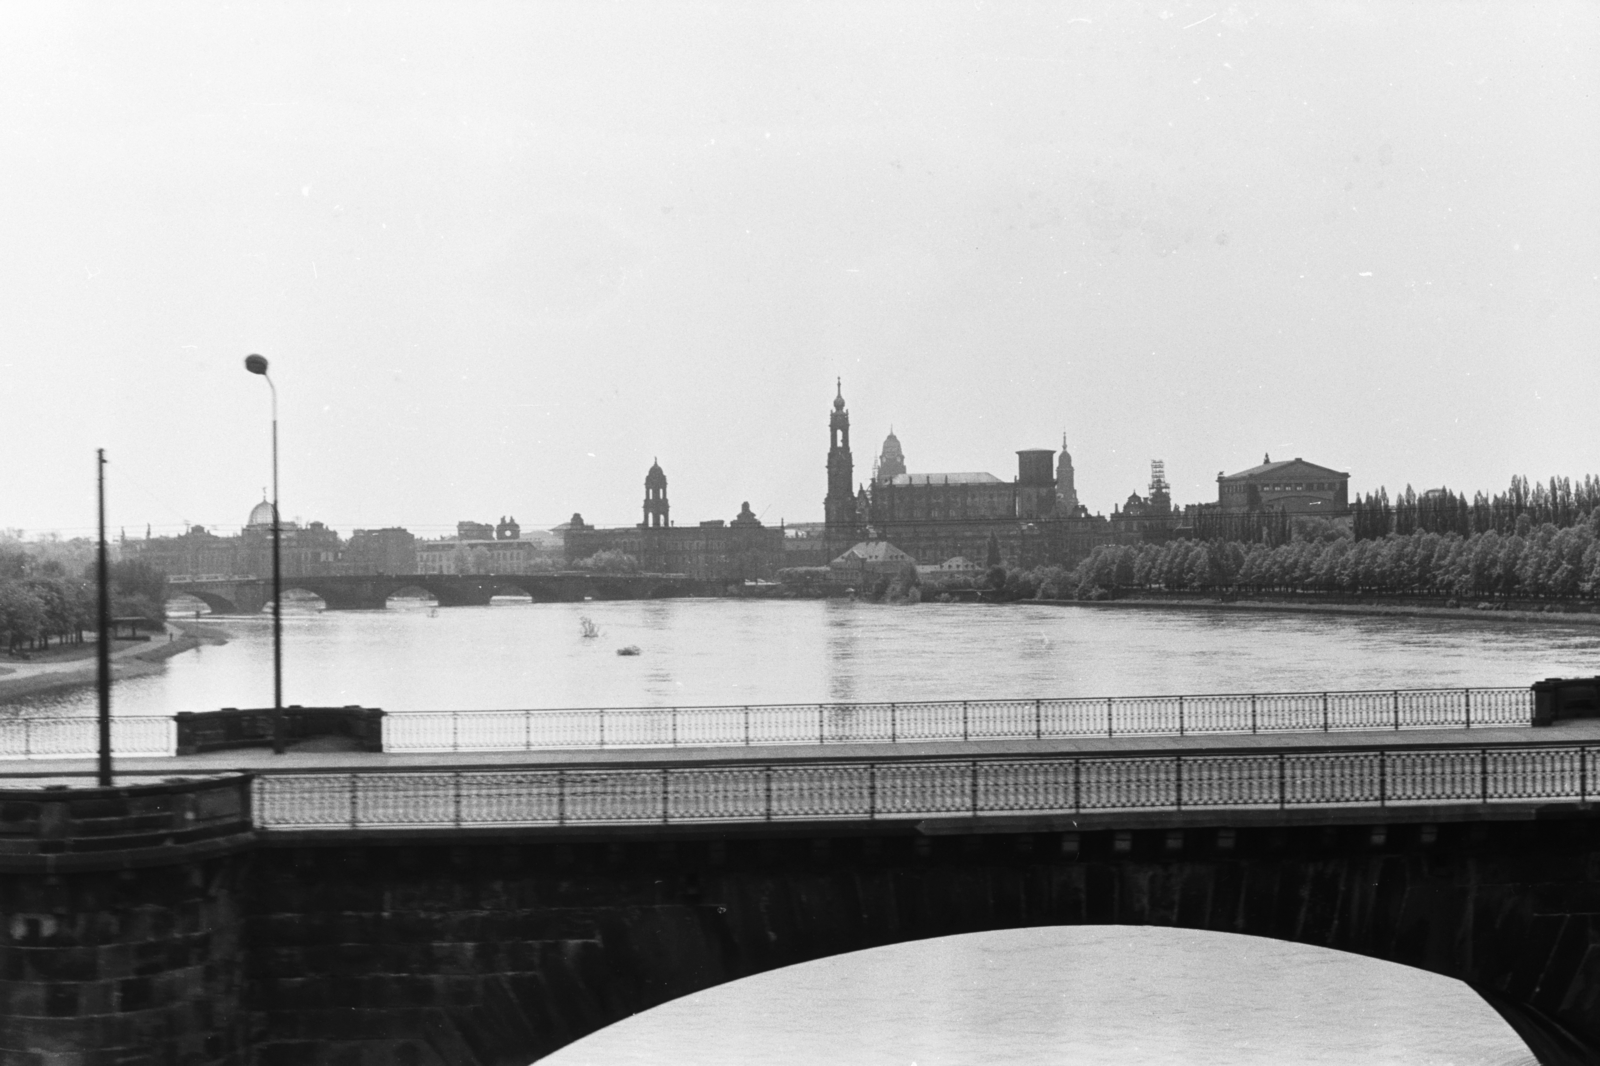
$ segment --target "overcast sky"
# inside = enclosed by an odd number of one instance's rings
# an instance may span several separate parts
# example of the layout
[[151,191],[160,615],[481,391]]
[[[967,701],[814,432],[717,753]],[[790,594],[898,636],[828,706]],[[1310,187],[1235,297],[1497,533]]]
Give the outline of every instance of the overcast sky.
[[857,3],[7,4],[0,23],[0,527],[86,533],[93,522],[93,449],[109,449],[112,527],[239,526],[269,480],[268,389],[241,368],[249,351],[269,356],[280,395],[282,492],[285,516],[434,533],[460,519],[637,523],[645,469],[659,456],[678,523],[732,517],[746,498],[765,521],[820,521],[834,377],[850,404],[859,481],[892,423],[913,471],[987,470],[1009,480],[1018,448],[1071,446],[1083,503],[1104,513],[1148,480],[1148,460],[1163,457],[1179,503],[1215,499],[1216,473],[1294,455],[1350,472],[1352,487],[1501,489],[1511,476],[1600,473],[1600,4],[1448,2],[1355,4]]

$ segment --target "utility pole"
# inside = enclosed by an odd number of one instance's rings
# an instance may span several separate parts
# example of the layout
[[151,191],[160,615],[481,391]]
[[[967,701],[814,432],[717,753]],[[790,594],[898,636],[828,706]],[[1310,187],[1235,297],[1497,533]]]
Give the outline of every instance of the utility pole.
[[104,472],[106,462],[104,448],[97,450],[98,542],[97,565],[98,600],[97,611],[98,756],[98,786],[112,787],[110,699],[110,644],[111,638],[108,554],[106,537]]

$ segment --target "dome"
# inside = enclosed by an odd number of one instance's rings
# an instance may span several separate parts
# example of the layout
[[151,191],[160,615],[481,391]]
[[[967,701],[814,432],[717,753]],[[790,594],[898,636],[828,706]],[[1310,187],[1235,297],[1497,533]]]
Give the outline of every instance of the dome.
[[834,410],[839,411],[843,411],[846,405],[842,395],[842,380],[836,382],[837,393],[833,406]]
[[660,466],[658,461],[654,461],[647,474],[645,484],[647,488],[659,487],[664,488],[667,482],[664,472]]
[[273,524],[274,518],[274,510],[272,504],[264,499],[252,509],[246,527],[270,528]]
[[893,458],[903,460],[903,450],[897,437],[891,429],[883,444],[882,455],[885,459]]

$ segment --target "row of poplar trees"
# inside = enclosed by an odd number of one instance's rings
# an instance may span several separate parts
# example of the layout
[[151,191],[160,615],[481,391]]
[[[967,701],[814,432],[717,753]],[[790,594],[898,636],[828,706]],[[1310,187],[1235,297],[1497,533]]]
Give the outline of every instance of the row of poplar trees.
[[1072,571],[1041,572],[1033,583],[1037,595],[1095,597],[1130,588],[1205,591],[1429,595],[1468,598],[1582,599],[1600,597],[1600,478],[1590,475],[1575,483],[1563,477],[1539,484],[1515,477],[1507,491],[1491,497],[1479,492],[1472,500],[1444,489],[1418,495],[1409,487],[1391,501],[1384,489],[1355,501],[1350,529],[1323,519],[1281,519],[1281,526],[1246,541],[1218,536],[1156,544],[1102,546]]

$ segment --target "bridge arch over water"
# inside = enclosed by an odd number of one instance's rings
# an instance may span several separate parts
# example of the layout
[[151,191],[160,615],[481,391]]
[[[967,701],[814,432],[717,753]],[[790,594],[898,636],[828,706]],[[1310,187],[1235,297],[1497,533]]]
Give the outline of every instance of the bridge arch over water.
[[725,983],[613,1024],[540,1062],[572,1066],[643,1060],[664,1064],[810,1066],[815,1063],[856,1061],[970,1063],[1123,1061],[1271,1066],[1305,1062],[1350,1064],[1426,1058],[1430,1061],[1533,1063],[1524,1044],[1489,1005],[1464,984],[1422,970],[1328,949],[1227,933],[1162,926],[1041,926],[930,938],[828,957]]
[[[513,590],[538,602],[574,602],[589,599],[639,599],[691,595],[722,590],[716,583],[690,580],[679,575],[642,574],[616,575],[569,572],[514,575],[387,575],[299,576],[284,579],[290,587],[303,589],[322,598],[329,610],[360,609],[382,610],[389,597],[400,591],[416,587],[430,594],[440,606],[486,606],[499,589]],[[271,578],[232,578],[189,582],[172,588],[222,606],[229,613],[255,613],[271,600]]]
[[236,614],[241,613],[240,609],[231,599],[210,590],[184,586],[173,588],[174,595],[180,594],[190,597],[203,603],[212,613],[221,614]]
[[[420,1062],[526,1062],[632,1014],[720,983],[842,953],[952,934],[1063,925],[1147,925],[1227,932],[1327,947],[1463,979],[1507,1019],[1546,1064],[1596,1062],[1600,970],[1591,948],[1588,869],[1600,860],[1600,832],[1585,818],[1430,821],[1426,812],[1344,820],[1322,813],[1297,825],[1242,818],[1227,826],[1175,817],[1089,821],[1077,829],[1023,823],[982,828],[950,822],[719,827],[621,827],[562,834],[480,832],[330,841],[274,833],[252,867],[250,910],[274,947],[278,975],[262,977],[258,996],[277,1006],[268,1029],[331,1039],[410,1042]],[[353,1016],[365,1016],[371,1029],[352,1031]]]

